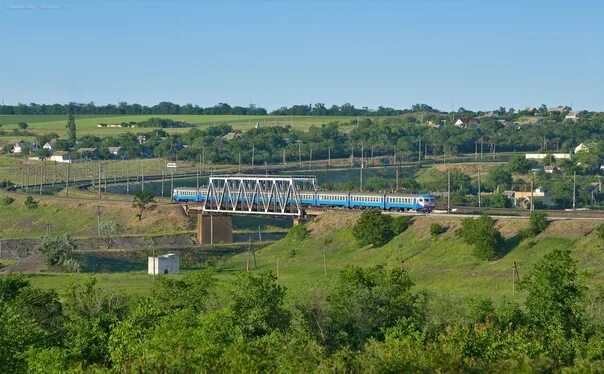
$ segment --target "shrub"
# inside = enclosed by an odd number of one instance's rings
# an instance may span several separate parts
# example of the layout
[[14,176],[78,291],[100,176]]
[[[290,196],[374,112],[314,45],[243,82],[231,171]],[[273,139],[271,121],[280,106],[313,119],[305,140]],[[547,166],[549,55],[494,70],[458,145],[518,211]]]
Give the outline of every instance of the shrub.
[[402,233],[407,230],[407,229],[411,224],[411,222],[410,217],[404,216],[400,216],[392,219],[392,228],[394,235],[398,235]]
[[24,205],[28,208],[32,209],[37,207],[38,205],[38,201],[34,200],[32,196],[27,196],[24,202]]
[[62,267],[64,271],[74,273],[80,272],[82,269],[82,265],[74,258],[67,258],[62,262],[61,267]]
[[462,220],[462,226],[456,233],[468,244],[472,245],[475,248],[473,254],[480,259],[490,260],[494,259],[497,250],[504,240],[500,232],[496,229],[494,220],[489,215],[484,215],[477,219],[467,218]]
[[15,200],[15,199],[9,196],[4,196],[0,199],[0,203],[3,205],[8,205],[12,204]]
[[70,255],[77,247],[69,235],[52,237],[48,236],[43,237],[36,250],[44,255],[46,264],[51,266],[58,265],[63,265],[68,260]]
[[604,224],[600,224],[597,228],[596,231],[597,235],[600,239],[604,239]]
[[307,236],[308,232],[308,231],[305,225],[299,225],[292,226],[289,231],[287,236],[292,239],[296,241],[302,241]]
[[436,240],[437,236],[444,232],[444,229],[440,224],[436,223],[432,223],[430,227],[430,233],[432,238]]
[[377,247],[381,246],[389,242],[394,236],[392,225],[393,220],[391,216],[382,214],[380,210],[372,209],[363,212],[353,229],[353,235],[359,244],[363,246],[371,244]]

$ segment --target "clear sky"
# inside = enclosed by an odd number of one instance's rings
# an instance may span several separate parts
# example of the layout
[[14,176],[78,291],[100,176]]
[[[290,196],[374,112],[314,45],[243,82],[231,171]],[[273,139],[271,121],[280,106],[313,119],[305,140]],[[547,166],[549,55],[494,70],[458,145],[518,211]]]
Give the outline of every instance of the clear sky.
[[246,106],[252,103],[270,109],[300,103],[352,104],[374,108],[380,105],[405,108],[415,103],[426,103],[443,110],[461,107],[477,110],[510,107],[570,105],[577,109],[604,110],[604,1],[514,0],[362,0],[182,1],[126,1],[0,0],[0,95],[6,104],[27,103],[93,102],[100,104],[122,101],[152,104],[162,101],[210,106],[220,102]]

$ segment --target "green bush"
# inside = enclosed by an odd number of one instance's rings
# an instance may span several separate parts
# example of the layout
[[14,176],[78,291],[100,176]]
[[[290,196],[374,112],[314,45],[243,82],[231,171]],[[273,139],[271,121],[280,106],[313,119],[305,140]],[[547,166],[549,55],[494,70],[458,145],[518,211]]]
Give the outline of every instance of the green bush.
[[12,204],[15,200],[15,199],[9,196],[4,196],[0,199],[0,203],[3,205],[8,205]]
[[436,239],[438,235],[439,235],[444,232],[444,227],[437,223],[432,223],[430,227],[430,233],[432,238]]
[[394,235],[398,235],[402,233],[407,230],[407,228],[411,225],[411,221],[410,217],[404,216],[399,216],[392,219],[392,228]]
[[477,219],[467,218],[462,220],[462,226],[456,233],[468,244],[472,245],[475,248],[473,254],[480,259],[489,260],[494,259],[498,248],[503,244],[504,239],[500,232],[496,229],[494,220],[489,215],[484,215]]
[[27,196],[24,202],[24,204],[27,208],[32,209],[37,207],[38,205],[38,201],[34,200],[32,196]]
[[[42,253],[45,259],[46,264],[51,266],[58,265],[63,265],[69,259],[71,254],[77,248],[71,237],[67,235],[53,237],[47,236],[43,237],[37,248],[38,252]],[[73,264],[68,263],[68,267]]]
[[353,235],[359,244],[363,246],[371,244],[377,247],[381,246],[389,242],[394,237],[393,224],[393,220],[391,216],[382,214],[380,210],[372,209],[363,212],[353,229]]
[[305,225],[300,225],[300,224],[291,227],[287,235],[290,238],[296,241],[301,241],[305,239],[308,233],[308,231]]
[[597,235],[600,239],[604,239],[604,224],[600,224],[597,228],[596,231]]

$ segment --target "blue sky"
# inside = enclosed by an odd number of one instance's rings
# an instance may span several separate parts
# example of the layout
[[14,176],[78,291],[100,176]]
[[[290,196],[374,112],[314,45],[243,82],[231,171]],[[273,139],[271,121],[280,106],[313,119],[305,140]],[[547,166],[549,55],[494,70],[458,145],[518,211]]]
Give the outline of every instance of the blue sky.
[[121,1],[0,0],[0,95],[6,104],[24,103],[85,102],[93,101],[98,104],[122,101],[152,104],[162,101],[210,106],[220,102],[246,106],[253,103],[268,109],[300,103],[352,104],[374,108],[380,105],[404,108],[416,103],[426,103],[444,110],[461,107],[478,110],[513,106],[573,104],[576,109],[603,110],[604,28],[601,24],[604,13],[604,3],[594,1],[387,0],[233,1]]

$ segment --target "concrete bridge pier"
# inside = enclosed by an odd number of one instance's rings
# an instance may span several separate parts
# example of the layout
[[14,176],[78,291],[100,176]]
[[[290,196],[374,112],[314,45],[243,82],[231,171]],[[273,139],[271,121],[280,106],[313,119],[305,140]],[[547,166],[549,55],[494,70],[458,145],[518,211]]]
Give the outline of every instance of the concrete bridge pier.
[[211,245],[221,243],[233,243],[233,238],[232,219],[231,215],[216,214],[210,213],[202,213],[198,215],[196,231],[198,243],[201,245]]

